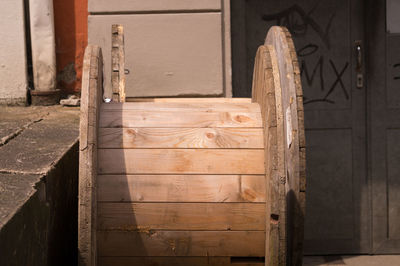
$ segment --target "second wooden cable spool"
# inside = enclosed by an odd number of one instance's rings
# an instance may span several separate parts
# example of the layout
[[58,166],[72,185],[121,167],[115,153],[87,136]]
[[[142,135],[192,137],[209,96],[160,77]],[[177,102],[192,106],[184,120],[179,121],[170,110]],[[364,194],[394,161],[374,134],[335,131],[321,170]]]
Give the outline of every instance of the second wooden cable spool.
[[305,153],[302,96],[296,53],[289,33],[285,28],[271,27],[264,45],[259,47],[255,61],[252,99],[218,98],[196,99],[159,99],[122,103],[102,103],[102,61],[101,48],[89,45],[85,52],[82,92],[80,154],[79,209],[79,265],[301,265],[305,192]]

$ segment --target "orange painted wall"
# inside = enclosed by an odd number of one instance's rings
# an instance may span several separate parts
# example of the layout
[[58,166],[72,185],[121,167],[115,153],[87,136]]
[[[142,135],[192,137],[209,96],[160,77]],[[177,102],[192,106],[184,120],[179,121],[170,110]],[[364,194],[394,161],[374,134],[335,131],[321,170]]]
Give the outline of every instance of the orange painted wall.
[[56,51],[58,88],[61,89],[63,94],[69,94],[81,92],[82,67],[84,52],[88,38],[87,27],[88,7],[87,0],[53,0],[54,5],[55,27]]

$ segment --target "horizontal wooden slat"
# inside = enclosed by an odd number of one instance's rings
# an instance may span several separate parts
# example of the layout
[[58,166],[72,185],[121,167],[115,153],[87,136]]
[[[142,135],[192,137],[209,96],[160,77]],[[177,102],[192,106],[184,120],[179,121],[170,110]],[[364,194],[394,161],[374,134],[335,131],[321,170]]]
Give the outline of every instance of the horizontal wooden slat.
[[239,262],[235,261],[231,264],[231,257],[98,257],[98,266],[131,266],[135,265],[146,266],[208,266],[263,266],[264,264],[261,258],[257,257],[253,258],[244,258]]
[[107,104],[105,103],[101,105],[101,111],[112,111],[119,112],[129,110],[134,110],[137,112],[145,111],[144,112],[150,111],[165,112],[182,112],[186,113],[199,112],[243,112],[248,113],[257,112],[261,112],[259,104],[255,103],[234,103],[226,102],[228,103],[219,102],[213,103],[215,102],[128,102],[122,103],[116,102],[112,102]]
[[99,148],[263,148],[264,143],[263,138],[263,129],[259,128],[171,128],[99,128]]
[[183,230],[195,230],[214,231],[223,230],[242,231],[246,230],[253,231],[265,231],[265,204],[261,203],[98,203],[98,230],[117,231]]
[[98,170],[100,174],[264,174],[264,150],[252,149],[253,150],[239,149],[98,149]]
[[98,256],[181,256],[257,256],[261,257],[265,254],[264,250],[265,246],[265,233],[258,231],[236,231],[232,232],[226,231],[161,231],[139,232],[107,231],[100,231],[97,233],[98,247]]
[[125,99],[128,102],[173,102],[175,103],[180,102],[184,103],[189,102],[202,103],[200,102],[211,103],[215,102],[226,103],[250,103],[252,102],[251,98],[222,98],[224,97],[216,98],[136,98],[130,97]]
[[106,175],[98,175],[98,191],[97,195],[98,201],[129,202],[228,202],[265,202],[265,175],[131,175],[127,176],[123,175],[116,175],[112,176]]
[[261,112],[241,112],[219,111],[195,111],[189,112],[182,107],[179,111],[161,111],[154,109],[145,111],[129,110],[118,111],[102,110],[100,116],[99,127],[115,127],[119,128],[123,127],[127,128],[134,127],[166,127],[164,128],[173,127],[240,127],[262,127]]

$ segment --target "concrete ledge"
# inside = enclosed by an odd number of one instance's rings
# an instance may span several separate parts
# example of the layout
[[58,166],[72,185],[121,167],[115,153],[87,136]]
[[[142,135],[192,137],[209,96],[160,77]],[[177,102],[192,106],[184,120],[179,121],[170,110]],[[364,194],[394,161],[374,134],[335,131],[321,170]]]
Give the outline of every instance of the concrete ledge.
[[77,260],[77,209],[78,179],[78,158],[79,108],[52,107],[0,107],[0,237],[0,265],[75,265]]
[[26,106],[27,104],[27,100],[24,96],[24,98],[0,98],[0,105],[20,106]]

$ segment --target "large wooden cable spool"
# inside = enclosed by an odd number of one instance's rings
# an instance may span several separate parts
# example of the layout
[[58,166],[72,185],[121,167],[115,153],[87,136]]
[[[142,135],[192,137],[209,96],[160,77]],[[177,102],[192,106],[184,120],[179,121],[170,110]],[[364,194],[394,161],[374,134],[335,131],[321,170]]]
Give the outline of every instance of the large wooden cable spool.
[[[291,86],[283,87],[281,83],[288,82],[283,78],[279,58],[281,51],[271,44],[260,46],[256,56],[252,99],[195,99],[142,99],[132,102],[119,102],[103,103],[99,97],[102,93],[102,61],[100,47],[88,46],[85,56],[82,93],[79,200],[79,265],[242,265],[299,265],[297,256],[302,250],[294,250],[301,245],[300,237],[303,227],[297,225],[299,213],[304,214],[304,204],[297,209],[291,202],[301,198],[299,182],[291,179],[299,179],[301,161],[300,152],[303,147],[299,139],[302,128],[299,124],[298,115],[292,116],[292,109],[298,114],[300,106],[299,101],[291,101]],[[289,116],[284,107],[289,108],[291,119],[297,121],[292,126],[292,139],[287,138]],[[289,246],[293,238],[298,245]]]

